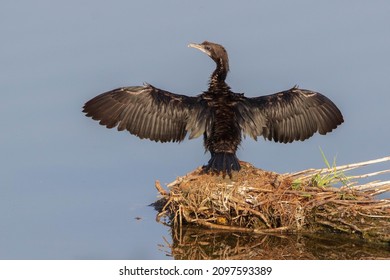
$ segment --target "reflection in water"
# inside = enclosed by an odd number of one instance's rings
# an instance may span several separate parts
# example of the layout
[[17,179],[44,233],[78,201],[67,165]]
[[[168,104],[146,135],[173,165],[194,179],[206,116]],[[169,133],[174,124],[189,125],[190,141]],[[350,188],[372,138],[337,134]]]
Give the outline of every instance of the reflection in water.
[[352,240],[341,234],[328,234],[312,236],[294,235],[261,235],[237,233],[204,229],[195,227],[183,227],[181,231],[175,232],[171,231],[173,243],[168,245],[169,254],[176,260],[204,260],[219,259],[244,260],[265,259],[274,260],[293,259],[297,260],[302,259],[308,260],[317,259],[390,259],[390,244],[372,244],[356,239]]

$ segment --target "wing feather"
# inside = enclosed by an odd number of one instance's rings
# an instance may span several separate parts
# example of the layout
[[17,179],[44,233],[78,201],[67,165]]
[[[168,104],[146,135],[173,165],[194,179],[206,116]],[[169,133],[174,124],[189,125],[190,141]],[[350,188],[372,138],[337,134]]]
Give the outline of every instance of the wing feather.
[[270,95],[251,98],[245,98],[236,105],[239,113],[239,122],[244,134],[248,135],[255,139],[260,135],[269,140],[273,140],[277,142],[289,143],[295,140],[304,140],[310,137],[317,131],[321,134],[325,134],[333,130],[344,121],[341,112],[332,101],[320,93],[294,87],[289,90]]
[[127,130],[138,137],[163,142],[179,142],[183,140],[188,132],[190,132],[190,138],[197,137],[203,134],[206,128],[207,115],[209,111],[207,107],[202,101],[200,96],[192,97],[172,93],[159,89],[148,84],[144,86],[126,87],[116,89],[99,95],[85,103],[82,111],[89,117],[97,121],[108,128],[117,127],[118,131]]

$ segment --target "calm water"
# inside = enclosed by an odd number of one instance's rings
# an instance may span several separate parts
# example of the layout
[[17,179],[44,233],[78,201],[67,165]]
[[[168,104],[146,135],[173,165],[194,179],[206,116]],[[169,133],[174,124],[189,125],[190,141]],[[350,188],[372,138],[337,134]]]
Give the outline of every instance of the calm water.
[[2,197],[0,222],[1,226],[0,243],[0,259],[162,259],[167,258],[164,253],[160,252],[158,244],[163,242],[162,237],[167,235],[167,228],[155,222],[155,212],[153,208],[146,206],[146,204],[153,201],[137,200],[137,196],[127,189],[119,187],[84,189],[72,186],[62,187],[50,185],[43,189],[32,186],[15,190],[18,194],[8,194]]

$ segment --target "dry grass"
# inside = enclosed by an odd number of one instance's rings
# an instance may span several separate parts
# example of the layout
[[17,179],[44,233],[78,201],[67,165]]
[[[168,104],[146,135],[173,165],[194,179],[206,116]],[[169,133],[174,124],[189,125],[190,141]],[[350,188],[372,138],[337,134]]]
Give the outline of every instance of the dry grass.
[[[390,160],[390,157],[337,167],[328,165],[327,169],[310,169],[294,173],[282,174],[257,169],[248,163],[241,162],[242,170],[233,174],[233,179],[203,174],[200,168],[168,184],[169,192],[163,189],[157,181],[156,186],[162,197],[158,217],[160,221],[164,220],[178,233],[184,224],[197,225],[214,229],[242,232],[275,234],[280,233],[304,233],[339,232],[353,234],[370,241],[390,243],[390,199],[376,199],[375,196],[390,190],[390,181],[375,181],[368,184],[360,185],[355,180],[386,173],[390,170],[386,170],[355,176],[346,176],[346,171]],[[339,183],[342,187],[334,187]]]

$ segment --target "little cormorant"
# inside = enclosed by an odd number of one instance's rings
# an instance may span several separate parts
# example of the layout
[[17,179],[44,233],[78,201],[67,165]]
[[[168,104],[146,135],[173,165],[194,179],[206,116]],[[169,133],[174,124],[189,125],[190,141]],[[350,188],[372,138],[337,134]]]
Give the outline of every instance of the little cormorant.
[[289,143],[295,140],[304,140],[310,137],[316,132],[323,134],[330,132],[344,121],[341,112],[331,100],[319,93],[294,87],[288,90],[265,96],[250,98],[246,97],[242,94],[232,92],[225,81],[229,68],[228,56],[224,46],[206,41],[200,44],[189,44],[188,46],[202,51],[215,61],[216,67],[211,76],[208,90],[197,96],[193,97],[171,93],[148,84],[141,86],[122,87],[99,95],[85,103],[83,111],[88,116],[110,129],[117,126],[118,131],[126,130],[142,139],[147,138],[151,140],[163,142],[181,142],[189,132],[189,139],[200,137],[203,133],[205,150],[211,152],[211,159],[203,168],[204,172],[221,173],[231,175],[232,170],[240,171],[240,165],[236,155],[236,151],[242,139],[242,135],[246,134],[256,140],[258,136],[262,136],[266,139],[284,143]]

